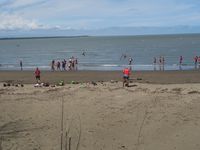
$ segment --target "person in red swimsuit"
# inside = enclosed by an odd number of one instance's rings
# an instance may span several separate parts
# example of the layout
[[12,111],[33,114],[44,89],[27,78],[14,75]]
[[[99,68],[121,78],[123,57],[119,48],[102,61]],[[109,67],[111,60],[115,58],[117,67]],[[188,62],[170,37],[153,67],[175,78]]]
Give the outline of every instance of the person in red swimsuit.
[[[123,86],[124,88],[124,84],[126,86],[129,86],[129,82],[130,70],[129,68],[125,68],[123,71]],[[126,83],[127,84],[125,84],[125,83]]]
[[37,84],[38,83],[40,82],[40,71],[38,67],[37,67],[35,71],[35,76]]

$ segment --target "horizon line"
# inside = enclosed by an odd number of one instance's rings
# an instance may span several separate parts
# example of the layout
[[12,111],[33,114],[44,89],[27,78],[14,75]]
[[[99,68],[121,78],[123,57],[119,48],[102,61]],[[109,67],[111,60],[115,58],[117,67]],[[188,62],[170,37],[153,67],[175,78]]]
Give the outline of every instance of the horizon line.
[[162,34],[163,33],[159,34],[138,34],[128,35],[124,34],[123,36],[123,34],[115,35],[80,35],[64,36],[58,36],[60,35],[56,36],[57,35],[53,36],[23,36],[7,37],[0,37],[0,40],[8,40],[23,39],[40,39],[55,38],[74,38],[89,37],[115,37],[122,36],[120,37],[126,36],[124,37],[133,36],[167,36],[182,35],[200,35],[200,33],[166,33]]

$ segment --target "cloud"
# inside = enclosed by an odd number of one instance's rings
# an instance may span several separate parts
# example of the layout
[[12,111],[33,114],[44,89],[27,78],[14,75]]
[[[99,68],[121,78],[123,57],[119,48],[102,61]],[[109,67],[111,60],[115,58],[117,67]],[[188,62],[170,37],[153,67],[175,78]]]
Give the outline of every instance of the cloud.
[[0,2],[0,8],[5,7],[10,5],[15,1],[13,0],[3,0],[1,1]]
[[48,1],[52,1],[50,0],[4,0],[0,2],[0,7],[6,7],[7,9],[11,9],[15,10],[25,8],[32,7],[43,4],[43,3],[47,3]]
[[150,1],[142,0],[72,0],[14,0],[0,0],[0,10],[1,18],[3,18],[3,22],[0,22],[0,29],[11,28],[24,28],[28,29],[47,28],[52,28],[57,27],[66,29],[67,28],[88,28],[94,29],[99,28],[103,28],[115,26],[162,26],[185,25],[200,25],[199,17],[200,15],[200,2],[193,0],[184,0],[180,1],[176,0],[148,0]]
[[42,25],[33,20],[25,19],[23,17],[16,15],[4,14],[0,14],[0,19],[1,21],[0,26],[0,30],[29,30],[40,29],[44,29],[48,27],[43,25]]

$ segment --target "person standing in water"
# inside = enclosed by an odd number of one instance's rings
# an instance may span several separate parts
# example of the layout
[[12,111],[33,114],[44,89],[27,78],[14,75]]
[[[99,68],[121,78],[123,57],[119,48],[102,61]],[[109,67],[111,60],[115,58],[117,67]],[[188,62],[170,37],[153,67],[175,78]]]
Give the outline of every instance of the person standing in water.
[[133,58],[131,56],[129,59],[129,65],[132,65]]
[[85,51],[84,52],[83,50],[82,55],[85,56]]
[[165,59],[163,55],[162,60],[162,69],[164,72],[165,68]]
[[159,69],[161,72],[162,68],[162,57],[160,55],[159,60]]
[[60,65],[60,61],[58,61],[57,64],[57,70],[61,71],[59,70],[61,70],[60,67],[61,63]]
[[182,65],[183,61],[183,56],[180,56],[179,61],[179,65]]
[[154,59],[153,64],[156,65],[157,59],[156,61],[156,57],[154,57]]
[[23,69],[23,65],[22,60],[20,60],[20,64],[21,72]]
[[200,55],[198,58],[198,62],[199,68],[200,70]]
[[156,57],[154,57],[153,62],[154,67],[154,71],[156,71],[156,65],[157,61]]
[[52,60],[51,65],[51,70],[54,71],[55,71],[55,60]]
[[195,70],[196,69],[197,69],[198,57],[199,56],[195,56],[194,59]]
[[182,70],[183,56],[180,56],[179,61],[179,70]]

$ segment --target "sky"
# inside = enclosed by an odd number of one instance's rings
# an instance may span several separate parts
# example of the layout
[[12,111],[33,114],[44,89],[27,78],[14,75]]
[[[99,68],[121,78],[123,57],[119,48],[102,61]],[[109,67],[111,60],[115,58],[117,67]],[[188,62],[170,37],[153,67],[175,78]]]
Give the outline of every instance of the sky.
[[85,29],[102,29],[112,27],[152,27],[187,26],[200,26],[200,0],[0,0],[0,31],[15,30],[24,30],[47,29],[74,29],[78,30]]

